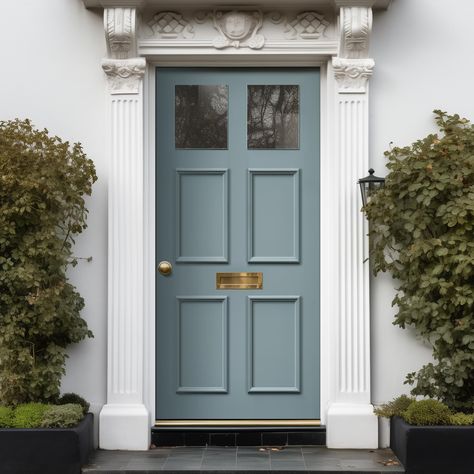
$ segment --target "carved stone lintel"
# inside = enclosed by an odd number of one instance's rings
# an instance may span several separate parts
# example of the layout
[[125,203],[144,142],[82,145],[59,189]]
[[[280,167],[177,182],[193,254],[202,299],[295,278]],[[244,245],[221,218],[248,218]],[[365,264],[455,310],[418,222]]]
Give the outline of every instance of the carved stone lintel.
[[214,28],[221,34],[213,40],[214,48],[221,49],[231,46],[238,48],[242,46],[246,46],[252,49],[261,49],[264,45],[265,40],[264,36],[258,33],[263,23],[263,15],[260,10],[244,11],[231,10],[229,11],[213,11],[213,22]]
[[136,8],[108,8],[104,10],[104,24],[108,53],[109,57],[117,59],[125,59],[136,55]]
[[359,59],[368,57],[370,35],[372,27],[372,9],[368,7],[342,7],[340,10],[340,27],[341,31],[340,42],[340,51],[339,56],[343,58],[348,58]]
[[107,76],[109,92],[112,94],[137,94],[140,90],[140,83],[144,75],[146,66],[146,60],[143,58],[134,58],[121,60],[115,59],[106,59],[102,60],[102,67]]
[[372,73],[375,63],[373,59],[368,58],[362,59],[351,59],[335,57],[332,61],[335,77],[338,84],[339,93],[365,93],[367,90],[367,82]]

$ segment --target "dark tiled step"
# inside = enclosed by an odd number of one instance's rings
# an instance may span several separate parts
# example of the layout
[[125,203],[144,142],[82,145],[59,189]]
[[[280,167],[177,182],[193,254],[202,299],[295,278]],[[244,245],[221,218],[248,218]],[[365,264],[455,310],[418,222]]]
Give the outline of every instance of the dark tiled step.
[[396,458],[390,449],[376,450],[332,450],[318,446],[299,447],[289,446],[285,448],[239,447],[191,447],[157,448],[142,452],[106,451],[96,451],[91,459],[90,464],[83,469],[83,474],[153,474],[163,472],[171,473],[202,474],[210,473],[215,474],[250,472],[260,474],[277,472],[281,474],[302,472],[319,474],[326,473],[384,473],[391,472],[404,473],[402,465],[396,465]]
[[152,443],[156,446],[160,447],[175,446],[281,446],[304,445],[324,446],[326,443],[326,431],[325,427],[310,428],[302,429],[295,431],[281,430],[273,429],[272,431],[256,429],[251,430],[247,429],[219,430],[184,430],[152,429]]

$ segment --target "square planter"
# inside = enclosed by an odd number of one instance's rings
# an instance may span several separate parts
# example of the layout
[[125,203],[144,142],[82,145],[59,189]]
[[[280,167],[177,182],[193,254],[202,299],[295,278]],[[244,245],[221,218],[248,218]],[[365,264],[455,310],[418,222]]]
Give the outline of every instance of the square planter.
[[93,415],[89,413],[76,427],[68,428],[9,429],[0,429],[0,473],[5,474],[80,474],[82,465],[86,464],[93,447]]
[[474,426],[411,426],[398,416],[391,419],[390,446],[406,469],[406,474],[472,474],[474,470]]

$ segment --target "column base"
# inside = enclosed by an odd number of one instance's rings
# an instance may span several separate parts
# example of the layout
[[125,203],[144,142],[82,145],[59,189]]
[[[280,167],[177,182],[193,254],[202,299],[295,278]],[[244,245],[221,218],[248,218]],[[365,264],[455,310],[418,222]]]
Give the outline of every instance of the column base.
[[106,450],[148,450],[150,446],[151,429],[149,413],[143,404],[107,404],[101,409],[99,420],[99,448]]
[[378,448],[378,420],[373,411],[373,406],[369,404],[357,404],[335,403],[330,406],[327,416],[327,444],[328,448],[343,449],[374,449]]

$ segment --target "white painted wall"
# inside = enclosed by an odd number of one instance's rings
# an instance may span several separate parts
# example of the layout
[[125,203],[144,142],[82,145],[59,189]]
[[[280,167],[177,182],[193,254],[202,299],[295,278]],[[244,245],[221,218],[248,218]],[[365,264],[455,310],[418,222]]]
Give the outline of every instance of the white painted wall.
[[90,227],[77,240],[75,251],[78,256],[93,256],[92,263],[82,262],[70,272],[71,279],[85,299],[86,307],[82,314],[96,337],[69,349],[70,357],[67,364],[67,376],[63,379],[62,390],[78,392],[91,402],[93,410],[97,413],[105,402],[106,392],[106,253],[107,230],[106,196],[107,182],[106,165],[104,157],[105,81],[100,64],[101,59],[105,54],[105,44],[101,14],[86,10],[81,0],[17,0],[10,2],[2,1],[0,19],[1,66],[0,81],[0,120],[18,118],[30,118],[38,128],[46,127],[52,133],[72,142],[81,141],[86,153],[94,160],[99,178],[93,189],[93,195],[87,204],[90,211],[88,222]]
[[[71,278],[87,302],[84,316],[96,337],[71,348],[63,390],[79,392],[89,400],[96,411],[106,400],[106,209],[107,169],[104,157],[105,80],[100,65],[100,59],[106,55],[101,13],[85,10],[81,0],[16,0],[2,3],[0,19],[0,35],[2,72],[0,76],[0,120],[18,117],[30,117],[38,127],[44,127],[70,141],[81,141],[88,155],[95,161],[99,178],[89,203],[89,229],[77,240],[76,253],[81,256],[93,256],[93,263],[81,263],[71,273]],[[451,0],[394,0],[389,11],[375,13],[371,51],[377,65],[371,83],[371,163],[379,174],[383,174],[384,152],[391,140],[398,145],[407,144],[433,130],[432,109],[440,108],[474,118],[473,108],[474,43],[468,41],[468,33],[474,13],[474,2],[470,0],[457,0],[455,7]],[[413,334],[392,325],[394,311],[390,304],[393,295],[394,284],[386,274],[372,280],[372,358],[373,402],[381,403],[408,389],[402,385],[406,373],[418,369],[430,356],[430,351],[415,340]]]
[[[394,0],[389,10],[375,13],[370,55],[375,59],[376,65],[371,83],[371,117],[370,140],[371,164],[379,175],[384,175],[386,159],[383,154],[391,141],[400,146],[406,145],[436,130],[432,110],[442,109],[474,120],[474,90],[472,80],[474,73],[474,44],[469,33],[474,15],[474,2],[470,0]],[[406,373],[417,370],[431,356],[431,350],[416,340],[413,333],[391,325],[396,310],[390,306],[396,284],[389,275],[381,275],[371,281],[372,323],[372,371],[373,385],[372,398],[374,403],[382,403],[410,389],[403,383]]]

